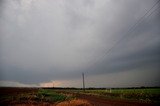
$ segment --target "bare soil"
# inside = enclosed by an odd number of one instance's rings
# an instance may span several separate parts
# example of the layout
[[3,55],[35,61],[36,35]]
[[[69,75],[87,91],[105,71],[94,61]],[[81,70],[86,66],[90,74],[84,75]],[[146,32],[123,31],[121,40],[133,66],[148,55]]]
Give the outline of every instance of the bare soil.
[[81,99],[84,99],[90,102],[92,105],[97,106],[158,106],[158,104],[148,103],[144,103],[135,101],[121,100],[114,100],[100,97],[92,95],[78,94],[77,97]]
[[[56,106],[57,103],[52,103],[40,101],[32,100],[33,99],[27,100],[18,100],[15,98],[19,97],[17,96],[22,94],[24,95],[28,93],[33,94],[33,95],[37,93],[39,89],[37,88],[0,88],[0,106],[12,105],[13,106],[13,105],[20,106]],[[93,95],[89,95],[76,93],[67,93],[70,94],[76,96],[76,98],[80,100],[84,100],[88,102],[90,105],[88,106],[160,106],[159,104],[147,103],[146,103],[135,101],[124,100],[110,99],[105,98]],[[85,106],[83,105],[74,105],[77,106]],[[6,97],[13,97],[11,98],[4,98]],[[61,91],[63,92],[60,93],[66,93],[66,92]],[[67,104],[66,106],[68,106]]]

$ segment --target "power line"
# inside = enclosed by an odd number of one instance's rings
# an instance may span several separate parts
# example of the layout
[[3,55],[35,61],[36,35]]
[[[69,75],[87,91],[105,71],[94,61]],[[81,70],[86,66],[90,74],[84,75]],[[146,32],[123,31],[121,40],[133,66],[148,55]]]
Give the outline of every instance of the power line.
[[[129,36],[136,29],[137,25],[138,25],[143,22],[144,18],[146,17],[146,18],[150,17],[155,11],[157,11],[158,9],[156,9],[150,13],[150,14],[149,13],[160,2],[160,0],[157,1],[143,16],[130,28],[129,29],[124,36],[121,37],[115,44],[104,53],[105,54],[100,57],[98,60],[99,60],[105,56],[108,55],[109,52],[112,50],[113,48],[116,47],[117,44],[119,44],[124,39],[125,39],[126,36]],[[97,63],[97,61],[94,62],[91,66]],[[149,15],[148,14],[149,14]],[[147,15],[148,15],[148,16]]]
[[148,16],[149,17],[156,11],[159,9],[160,9],[160,8],[157,8],[151,12]]
[[83,85],[83,90],[85,93],[85,82],[84,77],[84,73],[82,73]]
[[[124,36],[121,37],[123,38],[121,38],[108,50],[105,54],[104,56],[103,54],[103,57],[108,53],[119,43],[127,36],[129,36],[127,35],[132,33],[130,32],[133,32],[135,30],[136,26],[137,25],[141,23],[146,15],[160,2],[160,0],[158,0],[145,14],[130,28]],[[154,11],[153,10],[151,14],[150,14],[146,17],[152,16],[150,15],[154,13],[153,12],[156,12]],[[157,9],[156,8],[156,10],[157,10]]]

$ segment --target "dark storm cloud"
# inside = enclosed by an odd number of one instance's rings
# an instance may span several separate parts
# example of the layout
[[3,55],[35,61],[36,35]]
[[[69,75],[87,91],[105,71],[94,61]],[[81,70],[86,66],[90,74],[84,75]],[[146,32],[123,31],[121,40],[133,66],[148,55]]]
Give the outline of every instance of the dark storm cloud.
[[[156,0],[140,0],[124,1],[120,0],[116,1],[104,0],[99,1],[91,0],[83,0],[79,1],[71,0],[67,1],[63,0],[51,1],[53,0],[41,0],[37,1],[31,0],[24,0],[20,1],[16,0],[12,1],[6,0],[1,0],[0,3],[0,44],[0,80],[9,81],[17,81],[23,83],[31,83],[29,84],[45,82],[53,80],[66,80],[79,79],[81,73],[84,72],[90,76],[99,75],[107,75],[113,73],[113,79],[117,74],[120,80],[123,75],[118,73],[125,72],[128,76],[136,70],[140,71],[142,77],[147,71],[146,77],[142,78],[136,77],[144,83],[149,77],[154,82],[158,76],[152,77],[151,76],[150,72],[159,73],[160,59],[160,35],[160,22],[159,20],[160,14],[158,10],[148,17],[146,16],[140,24],[136,26],[132,33],[126,33],[137,21],[139,19],[152,7]],[[106,55],[105,54],[118,40],[125,35],[126,34],[128,35],[119,43]],[[106,80],[108,79],[103,76],[102,78],[99,76],[99,81]],[[150,13],[160,6],[159,4],[154,7]],[[135,82],[137,81],[135,75]]]

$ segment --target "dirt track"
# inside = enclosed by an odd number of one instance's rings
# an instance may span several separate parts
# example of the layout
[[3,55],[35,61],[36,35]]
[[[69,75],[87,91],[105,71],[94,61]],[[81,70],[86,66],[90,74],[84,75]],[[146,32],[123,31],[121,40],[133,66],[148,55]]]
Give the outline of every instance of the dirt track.
[[77,97],[81,99],[84,99],[88,101],[95,106],[156,106],[156,104],[143,103],[139,102],[132,101],[120,100],[112,100],[106,99],[99,97],[91,95],[78,94]]
[[[62,93],[71,94],[76,96],[76,98],[86,100],[94,106],[160,106],[160,105],[139,102],[135,101],[121,100],[117,100],[109,99],[102,97],[100,97],[92,95],[81,94],[77,93],[69,92],[59,91]],[[0,92],[0,96],[2,97],[6,95],[11,95],[15,97],[17,96],[17,94],[31,93],[31,92],[35,93],[39,90],[38,89],[28,88],[4,88],[2,89],[1,87]],[[43,106],[47,106],[46,105],[48,106],[53,105],[51,106],[55,105],[54,106],[56,105],[52,103],[45,103],[41,102],[43,103],[33,101],[34,105],[37,105],[35,106],[43,104]],[[9,102],[13,102],[11,101],[5,101],[7,102],[0,101],[0,104],[5,104],[3,103],[8,104]],[[33,104],[31,105],[33,106]],[[23,104],[24,106],[24,103]]]

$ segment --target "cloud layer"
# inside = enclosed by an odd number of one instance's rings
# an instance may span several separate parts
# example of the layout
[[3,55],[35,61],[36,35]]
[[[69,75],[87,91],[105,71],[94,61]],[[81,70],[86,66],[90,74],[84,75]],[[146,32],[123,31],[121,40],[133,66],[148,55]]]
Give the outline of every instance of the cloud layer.
[[[153,6],[156,0],[138,0],[130,1],[102,0],[98,1],[94,0],[82,0],[78,1],[72,0],[67,1],[65,0],[54,0],[56,1],[48,0],[20,0],[22,1],[16,0],[12,1],[6,0],[1,0],[0,7],[0,80],[7,81],[16,81],[21,83],[34,84],[42,84],[46,82],[57,81],[61,81],[61,82],[81,79],[81,73],[85,72],[92,80],[96,79],[96,75],[98,80],[92,86],[116,86],[121,86],[120,82],[115,83],[115,85],[102,83],[98,85],[98,82],[108,80],[112,80],[116,78],[120,81],[127,84],[124,86],[136,86],[136,83],[141,82],[140,85],[155,86],[159,86],[160,81],[156,75],[159,74],[160,64],[160,29],[160,21],[159,4],[156,5],[151,11],[151,15],[146,16],[143,20],[130,34],[126,32]],[[118,41],[127,33],[128,35],[106,55],[104,54]],[[124,75],[119,75],[119,73],[126,75],[126,81],[120,78]],[[135,79],[130,79],[130,75],[134,75]],[[147,85],[147,80],[151,78],[151,82]],[[70,82],[70,86],[78,86]],[[111,77],[104,77],[112,74]],[[140,77],[136,73],[140,72]],[[132,85],[129,84],[133,81]],[[147,76],[143,76],[144,73]],[[95,78],[91,78],[93,75]],[[78,84],[80,85],[80,80]],[[159,82],[154,83],[155,81]]]

